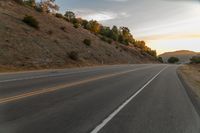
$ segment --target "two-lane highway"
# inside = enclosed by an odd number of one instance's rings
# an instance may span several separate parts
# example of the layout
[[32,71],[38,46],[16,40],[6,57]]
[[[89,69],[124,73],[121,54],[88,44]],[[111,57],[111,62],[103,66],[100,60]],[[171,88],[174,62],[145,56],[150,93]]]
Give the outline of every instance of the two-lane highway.
[[123,65],[76,69],[72,69],[48,71],[30,72],[11,74],[4,74],[0,75],[0,133],[91,133],[142,133],[200,133],[200,118],[197,113],[176,73],[177,66],[164,65],[160,64],[155,65],[151,64],[145,64],[143,65]]

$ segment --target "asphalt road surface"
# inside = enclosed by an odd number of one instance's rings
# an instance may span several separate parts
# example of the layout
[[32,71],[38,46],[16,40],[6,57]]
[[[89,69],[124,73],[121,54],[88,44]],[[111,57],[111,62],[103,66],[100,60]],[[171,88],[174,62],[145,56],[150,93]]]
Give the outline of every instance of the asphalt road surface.
[[0,74],[0,133],[200,133],[200,118],[176,73],[177,65],[149,64],[141,65],[123,65],[107,66],[90,68],[55,70],[47,71],[29,72],[10,74]]

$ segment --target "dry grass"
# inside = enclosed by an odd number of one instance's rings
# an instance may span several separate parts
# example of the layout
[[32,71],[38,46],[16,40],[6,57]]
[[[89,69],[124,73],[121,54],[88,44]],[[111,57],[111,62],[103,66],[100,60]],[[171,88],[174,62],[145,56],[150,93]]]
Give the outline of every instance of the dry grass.
[[183,78],[191,87],[196,94],[200,97],[200,64],[196,65],[198,64],[194,65],[186,65],[179,67],[179,70],[178,70]]
[[[116,45],[110,44],[103,41],[98,37],[86,30],[82,28],[75,29],[72,24],[71,24],[50,14],[40,13],[29,7],[25,7],[12,2],[12,0],[5,1],[0,1],[0,21],[0,31],[0,65],[4,67],[0,71],[11,70],[31,69],[54,68],[61,68],[71,66],[85,66],[105,64],[116,64],[139,63],[156,62],[155,59],[150,56],[146,56],[142,55],[138,49],[125,47],[120,44],[118,49],[116,49]],[[40,30],[35,29],[22,22],[23,18],[27,15],[33,16],[39,23]],[[76,51],[79,56],[79,60],[73,60],[68,56],[72,51]],[[87,38],[91,40],[92,44],[90,47],[83,44],[83,40]]]

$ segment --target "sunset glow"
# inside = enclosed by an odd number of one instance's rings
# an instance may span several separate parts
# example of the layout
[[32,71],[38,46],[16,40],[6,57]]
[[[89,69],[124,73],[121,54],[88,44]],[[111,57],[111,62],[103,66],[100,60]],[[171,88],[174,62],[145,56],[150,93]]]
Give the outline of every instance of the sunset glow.
[[200,51],[200,4],[199,0],[143,0],[104,0],[100,1],[92,0],[72,0],[74,1],[57,0],[57,2],[61,7],[61,12],[65,12],[66,10],[70,10],[75,12],[77,16],[84,18],[89,20],[94,19],[105,25],[111,26],[113,25],[122,26],[126,26],[130,28],[132,32],[136,39],[141,40],[145,40],[148,44],[152,48],[157,50],[158,53],[169,51],[185,49],[189,50]]

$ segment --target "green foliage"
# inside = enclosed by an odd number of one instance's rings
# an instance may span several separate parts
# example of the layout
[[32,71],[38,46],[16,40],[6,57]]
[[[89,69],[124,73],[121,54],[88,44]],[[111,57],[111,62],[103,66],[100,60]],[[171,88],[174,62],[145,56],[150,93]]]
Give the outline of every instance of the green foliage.
[[162,57],[158,57],[157,60],[162,63],[164,62]]
[[74,13],[70,11],[66,11],[65,15],[64,15],[68,21],[72,22],[72,20],[74,20],[76,18],[75,13]]
[[176,57],[171,57],[168,59],[168,63],[172,63],[173,64],[179,62],[179,59]]
[[75,14],[74,13],[70,11],[66,11],[65,16],[67,21],[73,23],[75,28],[80,27],[82,27],[92,32],[96,35],[100,34],[101,36],[102,34],[101,40],[105,41],[109,43],[112,43],[112,41],[116,41],[128,46],[131,45],[136,47],[140,49],[141,49],[141,51],[150,55],[154,57],[157,57],[157,54],[155,50],[153,50],[146,46],[145,42],[143,41],[136,41],[133,37],[133,36],[130,31],[128,27],[122,27],[118,28],[117,26],[113,26],[112,29],[109,27],[104,26],[99,23],[98,22],[94,20],[88,21],[80,18],[76,18]]
[[68,55],[70,59],[77,61],[79,58],[78,53],[74,51],[71,51]]
[[91,44],[91,40],[89,39],[84,39],[83,43],[88,46],[92,45]]
[[81,24],[83,28],[87,29],[87,26],[89,22],[86,20],[82,20]]
[[200,56],[194,56],[190,59],[191,63],[198,64],[200,63]]
[[32,16],[28,16],[28,15],[24,17],[22,21],[28,25],[35,28],[35,29],[39,29],[39,22]]
[[74,28],[79,28],[81,26],[77,23],[75,23],[74,26]]
[[37,6],[36,5],[36,4],[35,0],[24,0],[23,3],[28,6],[33,7]]
[[101,40],[110,44],[113,42],[112,39],[104,37],[103,35],[101,38]]

